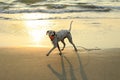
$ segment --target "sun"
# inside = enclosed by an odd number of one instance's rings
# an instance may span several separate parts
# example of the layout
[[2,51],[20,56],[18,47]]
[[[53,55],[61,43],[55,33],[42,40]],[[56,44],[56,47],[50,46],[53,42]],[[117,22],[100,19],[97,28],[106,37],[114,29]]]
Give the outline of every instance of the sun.
[[39,45],[41,41],[42,39],[43,41],[43,39],[46,34],[46,29],[47,31],[46,27],[42,26],[47,23],[42,21],[32,20],[34,21],[26,21],[25,23],[26,25],[26,29],[29,36],[33,44],[36,45],[38,44]]

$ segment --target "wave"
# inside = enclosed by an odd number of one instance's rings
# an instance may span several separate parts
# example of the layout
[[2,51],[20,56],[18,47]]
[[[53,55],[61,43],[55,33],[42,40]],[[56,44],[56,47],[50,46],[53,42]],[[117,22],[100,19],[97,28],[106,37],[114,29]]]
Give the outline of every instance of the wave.
[[[23,2],[27,0],[11,0],[14,2],[8,3],[4,2],[0,2],[0,14],[19,14],[23,13],[24,14],[29,13],[33,14],[31,13],[42,13],[51,14],[54,16],[50,16],[43,18],[44,17],[35,18],[34,20],[46,20],[50,19],[48,20],[55,19],[86,19],[87,17],[87,19],[91,18],[89,19],[98,18],[113,18],[117,19],[120,17],[113,16],[115,17],[108,16],[115,12],[115,13],[119,13],[120,7],[119,5],[114,6],[114,4],[112,3],[106,3],[102,4],[97,3],[93,3],[83,2],[75,1],[69,2],[71,1],[65,2],[64,1],[66,0],[62,0],[64,2],[61,2],[61,0],[51,0],[47,0],[47,2],[43,0],[35,0],[36,1],[38,2],[33,2],[30,4],[28,4],[27,2]],[[17,19],[4,16],[1,15],[0,18],[0,20],[32,20],[34,19]],[[74,13],[78,15],[70,14],[70,16],[64,16],[64,14],[68,14],[66,13]],[[91,16],[87,16],[89,12],[92,14],[95,14],[94,16],[93,15]],[[105,16],[107,15],[104,16],[104,13],[108,14],[107,13],[109,12],[109,15]],[[82,14],[87,14],[85,15],[79,16]],[[60,15],[58,16],[56,18],[56,15]],[[103,16],[101,17],[96,17],[98,16]],[[61,17],[62,14],[64,17]],[[99,13],[101,14],[103,15],[99,15]],[[35,1],[33,0],[31,0],[33,1]],[[120,3],[116,3],[118,4]],[[116,14],[118,15],[120,14]],[[29,3],[29,0],[28,1]],[[96,14],[95,13],[98,13]]]
[[106,8],[104,9],[96,9],[92,10],[94,9],[89,10],[91,9],[81,10],[74,10],[70,9],[60,10],[48,10],[36,9],[37,10],[31,9],[17,10],[3,10],[5,11],[0,10],[0,13],[15,14],[16,13],[69,13],[73,12],[71,13],[76,12],[94,12],[92,11],[97,12],[108,12],[112,9]]
[[[79,3],[81,2],[75,3],[70,3],[72,4],[68,3],[39,3],[27,5],[18,3],[14,3],[16,2],[10,4],[1,2],[0,5],[0,13],[12,14],[21,13],[58,13],[56,14],[61,13],[69,13],[73,12],[71,13],[78,12],[108,12],[112,10],[114,8],[112,7],[100,6],[91,4],[89,3]],[[120,9],[120,7],[117,7],[117,9]]]

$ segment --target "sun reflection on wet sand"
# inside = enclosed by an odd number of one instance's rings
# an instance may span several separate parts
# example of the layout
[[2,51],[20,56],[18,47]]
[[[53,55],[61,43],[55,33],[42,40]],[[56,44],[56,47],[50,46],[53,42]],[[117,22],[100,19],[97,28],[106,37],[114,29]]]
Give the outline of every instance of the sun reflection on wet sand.
[[30,38],[33,43],[32,42],[33,46],[39,46],[41,42],[45,36],[47,28],[46,26],[45,28],[45,25],[49,25],[49,22],[45,21],[38,21],[35,20],[31,21],[25,21],[25,26],[26,28]]

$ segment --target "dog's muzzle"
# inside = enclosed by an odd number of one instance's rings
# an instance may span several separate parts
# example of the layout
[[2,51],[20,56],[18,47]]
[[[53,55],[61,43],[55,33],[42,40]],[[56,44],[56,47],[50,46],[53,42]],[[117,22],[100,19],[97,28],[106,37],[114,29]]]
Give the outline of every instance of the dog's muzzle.
[[52,35],[48,37],[51,39],[52,42],[54,40],[55,36]]

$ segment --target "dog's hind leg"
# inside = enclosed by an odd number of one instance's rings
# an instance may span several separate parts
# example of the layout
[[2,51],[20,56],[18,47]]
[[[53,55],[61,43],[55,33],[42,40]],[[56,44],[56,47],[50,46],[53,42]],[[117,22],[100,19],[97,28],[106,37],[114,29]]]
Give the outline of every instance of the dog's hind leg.
[[78,51],[74,43],[72,41],[71,45],[72,44],[76,52]]
[[75,50],[76,52],[77,50],[77,49],[74,43],[72,43],[74,42],[70,40],[69,42],[72,44]]
[[69,41],[73,46],[75,50],[76,52],[77,50],[77,49],[74,43],[73,42],[71,34],[70,33],[67,37],[67,38]]
[[63,48],[61,50],[63,51],[66,45],[64,41],[65,40],[60,41],[63,43]]

